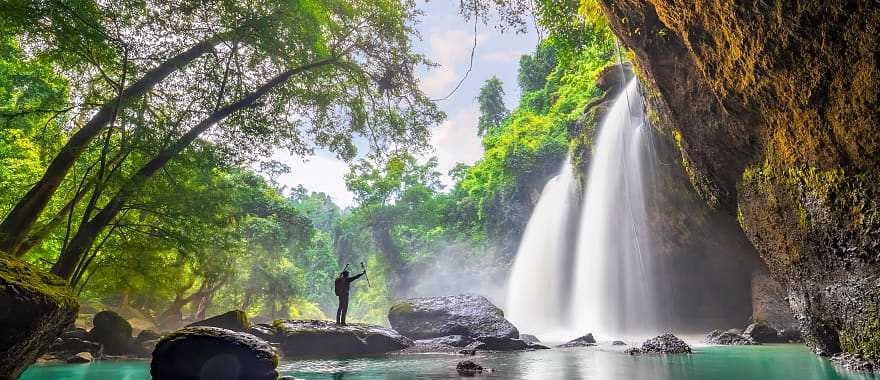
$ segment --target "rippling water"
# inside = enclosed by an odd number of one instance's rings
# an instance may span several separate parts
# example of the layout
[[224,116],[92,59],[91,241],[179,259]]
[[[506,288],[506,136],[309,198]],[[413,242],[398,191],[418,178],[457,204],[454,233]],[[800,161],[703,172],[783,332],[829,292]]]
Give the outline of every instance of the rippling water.
[[[470,357],[476,362],[495,371],[483,376],[499,379],[596,379],[706,380],[777,379],[806,380],[830,379],[851,380],[876,380],[874,376],[847,372],[812,354],[806,347],[798,345],[767,345],[763,346],[729,347],[719,346],[697,347],[693,355],[645,356],[631,357],[612,347],[559,349],[526,352],[488,353]],[[372,379],[393,380],[458,378],[454,366],[465,357],[457,355],[424,354],[420,355],[394,355],[377,357],[344,359],[301,360],[282,363],[281,374],[305,380],[331,379],[336,380],[361,380]],[[94,380],[109,379],[136,380],[149,379],[149,363],[145,362],[105,362],[77,365],[36,365],[27,370],[21,380]]]

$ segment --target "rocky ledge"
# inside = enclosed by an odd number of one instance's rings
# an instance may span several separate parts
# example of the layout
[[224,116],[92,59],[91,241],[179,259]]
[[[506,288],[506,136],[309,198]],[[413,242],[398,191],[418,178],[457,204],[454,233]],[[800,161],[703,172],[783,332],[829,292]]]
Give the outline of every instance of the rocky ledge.
[[378,354],[402,350],[413,345],[413,341],[390,329],[379,326],[363,324],[352,324],[341,326],[329,321],[305,320],[280,320],[273,323],[271,341],[278,342],[285,357],[324,356]]
[[399,300],[389,310],[388,318],[393,329],[412,339],[428,339],[452,335],[459,335],[474,338],[487,336],[509,338],[519,338],[519,332],[509,321],[505,319],[503,311],[484,297],[475,295],[457,295],[453,296],[415,298]]
[[709,344],[726,345],[756,345],[761,344],[750,337],[743,335],[737,328],[724,331],[718,330],[713,330],[706,335],[704,342]]

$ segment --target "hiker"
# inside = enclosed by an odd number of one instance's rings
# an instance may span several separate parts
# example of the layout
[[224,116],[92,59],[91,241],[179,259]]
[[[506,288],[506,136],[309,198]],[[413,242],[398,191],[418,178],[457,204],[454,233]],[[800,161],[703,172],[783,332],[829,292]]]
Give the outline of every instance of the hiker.
[[335,281],[335,293],[339,298],[339,304],[336,316],[336,323],[339,325],[346,325],[346,317],[349,298],[350,284],[362,276],[366,274],[366,269],[364,268],[363,272],[353,277],[349,277],[349,273],[347,270],[343,270],[340,275]]

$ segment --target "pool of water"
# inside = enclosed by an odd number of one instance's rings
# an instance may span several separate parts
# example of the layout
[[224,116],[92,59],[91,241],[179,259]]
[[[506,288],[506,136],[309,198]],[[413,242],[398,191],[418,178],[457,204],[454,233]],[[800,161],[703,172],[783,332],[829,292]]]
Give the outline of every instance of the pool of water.
[[[775,379],[808,380],[830,379],[851,380],[871,380],[880,379],[871,375],[849,372],[834,366],[827,360],[814,355],[803,345],[765,345],[761,346],[714,346],[696,347],[691,355],[647,356],[629,356],[622,353],[622,349],[611,346],[502,353],[486,353],[469,358],[485,367],[493,368],[494,372],[483,376],[499,379],[597,379],[705,380]],[[280,367],[282,374],[305,380],[331,379],[336,380],[363,380],[372,379],[393,380],[458,378],[454,366],[465,357],[458,355],[428,354],[416,354],[344,359],[301,360],[284,362]],[[34,365],[23,374],[22,380],[99,380],[103,379],[126,380],[149,380],[149,362],[102,361],[89,364],[71,365]]]

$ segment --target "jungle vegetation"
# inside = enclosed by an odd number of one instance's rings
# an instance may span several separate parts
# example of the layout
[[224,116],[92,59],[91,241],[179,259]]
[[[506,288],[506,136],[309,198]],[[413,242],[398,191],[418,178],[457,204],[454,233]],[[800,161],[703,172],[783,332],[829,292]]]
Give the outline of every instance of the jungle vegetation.
[[[491,276],[501,282],[533,204],[547,179],[555,174],[567,153],[585,104],[600,94],[593,82],[600,71],[615,58],[614,40],[590,1],[537,1],[537,21],[548,33],[532,54],[521,57],[518,84],[523,94],[517,107],[503,104],[502,84],[496,77],[485,82],[477,99],[482,114],[475,128],[483,138],[484,157],[471,166],[459,165],[449,173],[456,183],[445,188],[427,145],[430,129],[446,116],[420,90],[414,72],[430,62],[413,51],[414,27],[420,16],[415,0],[277,0],[244,2],[162,1],[6,1],[0,6],[0,250],[64,278],[89,309],[111,308],[153,324],[169,326],[236,308],[259,318],[322,318],[336,307],[330,283],[345,263],[368,265],[372,287],[359,281],[350,313],[352,319],[383,323],[390,301],[413,290],[413,277],[443,258],[491,264]],[[290,169],[277,162],[261,162],[279,147],[305,157],[322,148],[352,162],[348,173],[341,173],[357,205],[341,210],[327,194],[278,186],[275,176]],[[497,17],[499,26],[514,32],[524,26],[532,10],[519,2],[462,1],[463,17]],[[371,150],[358,153],[355,139],[367,140]]]

